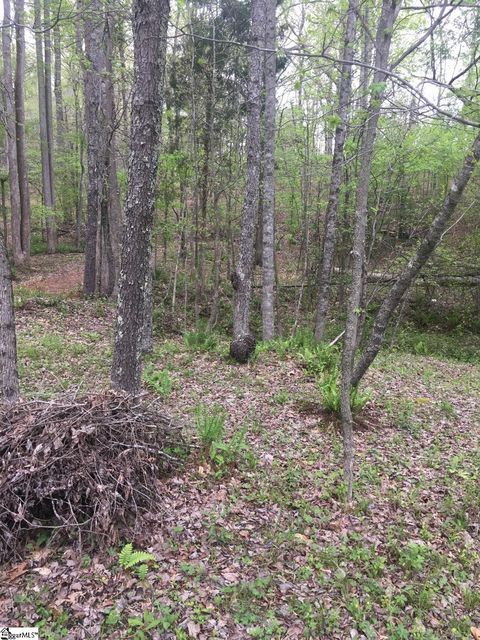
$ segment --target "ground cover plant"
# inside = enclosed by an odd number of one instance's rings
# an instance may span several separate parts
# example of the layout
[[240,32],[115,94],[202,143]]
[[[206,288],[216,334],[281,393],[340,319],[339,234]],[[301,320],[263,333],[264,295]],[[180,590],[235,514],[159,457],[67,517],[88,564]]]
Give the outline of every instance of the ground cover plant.
[[[480,369],[477,363],[411,348],[412,341],[399,340],[396,350],[383,351],[366,381],[373,394],[356,421],[356,499],[351,509],[344,509],[345,487],[340,467],[342,444],[338,420],[321,407],[316,378],[301,355],[305,338],[298,336],[296,347],[257,347],[257,355],[248,366],[232,365],[228,358],[228,338],[218,335],[215,350],[194,352],[182,336],[157,337],[148,363],[152,371],[167,371],[171,385],[168,395],[145,378],[145,390],[161,399],[163,409],[184,424],[192,443],[198,443],[182,473],[162,481],[158,510],[146,515],[147,525],[133,537],[113,542],[107,551],[59,545],[45,530],[30,538],[21,560],[7,562],[2,568],[1,621],[10,624],[36,624],[47,638],[359,638],[468,639],[480,623],[480,555],[478,547],[480,462]],[[22,389],[27,396],[40,387],[44,398],[54,398],[69,383],[86,393],[108,387],[108,370],[102,362],[110,357],[110,305],[65,300],[66,306],[20,306],[17,310]],[[215,457],[240,433],[244,443],[227,466]],[[31,349],[38,326],[48,338],[48,348]],[[72,363],[68,368],[59,364],[59,359]]]

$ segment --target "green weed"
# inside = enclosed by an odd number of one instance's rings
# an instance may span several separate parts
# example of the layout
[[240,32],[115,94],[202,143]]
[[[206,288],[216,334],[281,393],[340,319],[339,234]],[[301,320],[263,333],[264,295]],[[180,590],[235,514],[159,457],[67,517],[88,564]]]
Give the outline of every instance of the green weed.
[[159,395],[165,398],[171,394],[173,387],[173,383],[168,372],[164,370],[156,370],[153,365],[148,365],[144,370],[142,377],[147,386]]

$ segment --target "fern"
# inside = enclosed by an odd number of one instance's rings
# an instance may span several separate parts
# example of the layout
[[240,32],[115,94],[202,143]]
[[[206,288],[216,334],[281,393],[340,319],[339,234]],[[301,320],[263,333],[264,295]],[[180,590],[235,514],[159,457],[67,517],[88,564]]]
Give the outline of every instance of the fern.
[[155,557],[150,553],[142,551],[133,550],[133,546],[132,543],[127,543],[119,553],[119,562],[120,566],[124,569],[129,569],[134,567],[142,563],[147,563],[155,560]]

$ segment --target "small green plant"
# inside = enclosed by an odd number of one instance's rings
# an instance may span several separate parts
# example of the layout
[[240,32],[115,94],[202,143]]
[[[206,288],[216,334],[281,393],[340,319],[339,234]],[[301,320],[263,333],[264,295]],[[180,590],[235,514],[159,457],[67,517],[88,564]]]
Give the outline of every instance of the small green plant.
[[[339,414],[341,409],[341,405],[340,390],[338,382],[338,372],[335,370],[325,375],[318,381],[317,386],[321,394],[322,404],[326,411]],[[350,401],[352,412],[356,413],[362,410],[371,398],[371,393],[369,389],[361,391],[357,388],[352,388],[350,396]]]
[[192,350],[202,352],[214,351],[217,346],[217,337],[209,331],[205,326],[200,325],[196,331],[188,331],[184,333],[184,340],[187,347]]
[[198,405],[195,410],[195,422],[198,435],[203,446],[206,450],[210,450],[213,443],[222,441],[224,436],[224,429],[226,414],[223,408],[219,406],[214,406],[209,409],[202,405]]
[[229,440],[225,440],[225,425],[226,413],[222,407],[216,406],[209,409],[201,405],[195,409],[195,419],[197,432],[203,448],[204,455],[208,457],[213,466],[216,467],[218,475],[223,475],[226,469],[234,465],[243,455],[247,457],[252,465],[253,463],[253,457],[249,453],[249,447],[246,441],[246,434],[247,428],[243,427],[234,433]]
[[167,397],[172,392],[173,384],[168,372],[164,370],[156,370],[152,365],[145,368],[143,375],[143,379],[149,388],[150,388],[162,397]]
[[411,542],[400,552],[399,559],[400,565],[409,572],[419,572],[425,565],[429,550],[427,546],[412,542]]
[[134,550],[132,543],[127,543],[120,552],[118,556],[118,561],[121,567],[126,570],[135,569],[137,575],[140,580],[144,580],[148,572],[148,567],[149,563],[154,562],[155,558],[153,554],[139,550]]
[[456,415],[455,407],[454,406],[450,401],[446,400],[441,400],[440,403],[440,408],[446,417],[450,418],[454,418]]
[[275,394],[272,399],[274,403],[282,405],[288,403],[290,400],[290,395],[288,391],[286,390],[281,390]]

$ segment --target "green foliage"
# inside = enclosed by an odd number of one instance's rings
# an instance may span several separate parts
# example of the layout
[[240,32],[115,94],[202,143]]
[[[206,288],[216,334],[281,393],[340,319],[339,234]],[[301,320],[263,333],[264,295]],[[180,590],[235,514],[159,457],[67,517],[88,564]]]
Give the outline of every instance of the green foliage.
[[139,580],[145,580],[149,569],[149,564],[155,561],[155,557],[150,553],[133,549],[132,543],[127,543],[119,553],[118,558],[119,565],[125,570],[130,570],[134,569]]
[[[340,414],[341,405],[340,390],[338,382],[338,370],[333,370],[320,378],[317,383],[317,387],[320,391],[323,407],[328,411],[333,413]],[[352,388],[350,396],[350,401],[352,413],[357,413],[362,410],[371,398],[371,393],[369,389],[361,391],[357,388]]]
[[214,406],[209,409],[203,405],[198,405],[195,410],[195,421],[197,433],[204,448],[208,451],[213,443],[221,441],[224,437],[224,429],[226,414],[223,408],[218,406]]
[[140,564],[143,564],[155,561],[155,557],[150,553],[133,549],[132,543],[127,543],[118,554],[118,562],[123,569],[130,569]]
[[215,335],[210,332],[204,327],[199,327],[198,330],[185,332],[184,339],[186,346],[193,351],[202,352],[214,351],[217,346],[217,339]]
[[447,336],[444,332],[427,330],[420,331],[416,330],[410,326],[405,326],[395,337],[394,346],[399,350],[412,353],[419,355],[431,356],[443,359],[450,359],[458,361],[477,364],[480,363],[480,337],[474,334],[467,332],[450,332]]
[[226,413],[222,407],[215,406],[209,409],[201,405],[195,409],[195,420],[197,433],[202,444],[204,453],[210,462],[216,469],[218,475],[223,475],[227,470],[236,465],[241,458],[245,458],[249,463],[253,465],[254,459],[246,440],[247,427],[245,426],[236,431],[227,441],[225,438],[225,425]]
[[143,379],[146,385],[162,397],[167,397],[171,392],[173,387],[173,383],[168,372],[164,370],[156,370],[153,365],[148,365],[143,372]]

